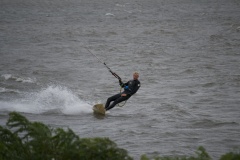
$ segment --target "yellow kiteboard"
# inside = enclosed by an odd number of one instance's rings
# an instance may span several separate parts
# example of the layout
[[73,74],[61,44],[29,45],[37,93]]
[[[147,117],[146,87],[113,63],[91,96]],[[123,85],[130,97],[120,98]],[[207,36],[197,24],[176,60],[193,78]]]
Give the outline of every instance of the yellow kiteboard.
[[94,105],[92,109],[93,109],[94,113],[105,115],[105,111],[106,113],[105,108],[103,104],[97,104],[95,105]]

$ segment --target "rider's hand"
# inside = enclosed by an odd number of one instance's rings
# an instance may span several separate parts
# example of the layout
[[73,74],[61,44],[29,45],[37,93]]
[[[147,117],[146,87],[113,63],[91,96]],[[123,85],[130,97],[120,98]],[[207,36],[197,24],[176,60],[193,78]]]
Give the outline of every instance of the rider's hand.
[[119,81],[119,85],[122,86],[123,86],[123,82],[120,80]]

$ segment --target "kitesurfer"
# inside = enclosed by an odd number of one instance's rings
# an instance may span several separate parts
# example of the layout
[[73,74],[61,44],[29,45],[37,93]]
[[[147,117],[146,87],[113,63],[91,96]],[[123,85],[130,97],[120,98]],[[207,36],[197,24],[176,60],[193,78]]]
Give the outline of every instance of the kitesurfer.
[[123,101],[124,101],[128,100],[131,96],[137,92],[141,85],[139,79],[138,81],[139,75],[139,73],[138,72],[134,72],[133,75],[133,79],[128,81],[127,83],[123,83],[120,78],[119,80],[119,84],[123,89],[124,87],[124,91],[118,94],[112,96],[108,98],[106,103],[105,108],[106,111],[111,109],[117,104]]

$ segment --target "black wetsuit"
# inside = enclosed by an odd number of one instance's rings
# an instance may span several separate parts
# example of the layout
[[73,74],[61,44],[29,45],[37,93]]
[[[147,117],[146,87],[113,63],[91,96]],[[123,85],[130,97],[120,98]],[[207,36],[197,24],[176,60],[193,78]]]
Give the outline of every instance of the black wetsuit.
[[[112,109],[115,105],[123,101],[124,101],[128,100],[131,96],[137,92],[141,85],[139,80],[134,80],[134,79],[129,81],[126,83],[121,82],[123,81],[119,81],[119,83],[122,88],[124,87],[124,91],[121,93],[120,93],[108,98],[105,106],[105,109],[108,110]],[[125,96],[120,96],[123,94],[128,94]],[[113,101],[114,101],[111,105],[109,104]],[[128,86],[128,88],[125,87]]]

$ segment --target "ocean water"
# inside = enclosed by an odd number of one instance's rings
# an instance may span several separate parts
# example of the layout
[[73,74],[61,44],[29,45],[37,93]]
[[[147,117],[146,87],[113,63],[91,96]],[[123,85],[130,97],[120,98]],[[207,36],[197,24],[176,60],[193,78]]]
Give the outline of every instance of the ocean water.
[[[45,123],[55,127],[71,128],[81,137],[108,137],[120,147],[128,150],[130,155],[138,160],[142,154],[153,155],[193,155],[199,146],[203,146],[213,159],[217,159],[224,153],[239,149],[240,145],[240,12],[240,2],[236,0],[202,0],[198,1],[182,0],[122,0],[118,1],[106,0],[30,0],[0,0],[0,125],[5,125],[9,112],[16,111],[21,113],[31,120]],[[137,70],[140,74],[141,88],[134,96],[129,99],[124,107],[116,107],[109,111],[105,117],[94,115],[91,108],[95,103],[104,103],[108,97],[119,92],[118,80],[112,76],[105,66],[98,61],[87,49],[94,53],[125,81],[132,79],[132,73]]]

